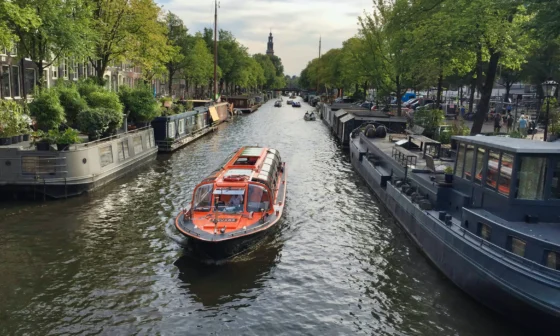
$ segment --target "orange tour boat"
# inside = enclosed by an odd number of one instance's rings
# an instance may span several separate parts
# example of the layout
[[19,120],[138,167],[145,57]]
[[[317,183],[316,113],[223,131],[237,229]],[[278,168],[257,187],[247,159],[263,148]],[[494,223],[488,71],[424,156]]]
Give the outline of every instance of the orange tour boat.
[[279,153],[276,149],[257,147],[242,147],[228,157],[222,166],[196,186],[190,205],[179,213],[175,221],[175,225],[179,232],[189,238],[188,243],[193,250],[215,259],[228,258],[246,249],[272,230],[278,223],[283,213],[286,195],[286,168],[280,157]]

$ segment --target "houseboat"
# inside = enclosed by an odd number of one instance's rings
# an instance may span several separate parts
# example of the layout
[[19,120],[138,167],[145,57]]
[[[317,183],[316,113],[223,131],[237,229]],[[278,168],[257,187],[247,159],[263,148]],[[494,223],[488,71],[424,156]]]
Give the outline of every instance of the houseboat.
[[[478,136],[455,136],[458,146],[455,162],[437,161],[431,155],[403,148],[383,137],[375,137],[378,132],[369,131],[374,125],[355,129],[350,138],[350,156],[352,165],[398,221],[409,236],[441,272],[460,288],[481,303],[502,314],[512,321],[516,321],[531,327],[535,334],[557,334],[560,326],[560,219],[558,210],[560,205],[560,146],[550,143],[502,137]],[[452,180],[437,170],[438,164],[448,165],[455,172]]]
[[226,99],[228,103],[232,104],[234,109],[240,112],[245,113],[251,113],[257,110],[260,105],[256,103],[254,97],[244,96],[229,96],[224,99]]
[[178,231],[188,238],[188,247],[198,254],[215,259],[224,259],[244,251],[276,227],[283,213],[286,196],[286,164],[282,162],[278,151],[270,148],[252,147],[243,147],[230,155],[222,165],[196,186],[190,205],[177,215],[175,225]]
[[0,147],[0,194],[4,196],[9,194],[30,196],[37,199],[56,198],[65,198],[92,191],[114,180],[155,159],[157,152],[153,130],[150,126],[110,137],[90,142],[71,145],[64,151],[58,151],[53,148],[49,150],[38,150],[28,142],[7,146]]
[[196,107],[191,111],[184,112],[176,115],[158,117],[152,120],[151,124],[154,129],[155,140],[160,152],[171,152],[186,145],[215,130],[218,124],[228,119],[228,103],[220,103],[204,106],[205,105]]

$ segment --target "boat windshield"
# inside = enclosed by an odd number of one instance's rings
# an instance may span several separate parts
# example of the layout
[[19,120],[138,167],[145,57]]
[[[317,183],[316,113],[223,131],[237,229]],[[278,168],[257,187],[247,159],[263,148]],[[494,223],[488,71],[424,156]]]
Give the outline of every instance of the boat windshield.
[[242,212],[244,207],[245,199],[245,188],[216,188],[213,193],[214,195],[214,210],[227,213],[235,213]]
[[248,193],[247,212],[258,212],[267,211],[269,208],[270,200],[268,192],[266,188],[256,185],[250,184],[248,188]]
[[200,186],[196,190],[194,194],[193,205],[193,211],[211,211],[211,202],[212,200],[211,195],[213,184],[205,184]]

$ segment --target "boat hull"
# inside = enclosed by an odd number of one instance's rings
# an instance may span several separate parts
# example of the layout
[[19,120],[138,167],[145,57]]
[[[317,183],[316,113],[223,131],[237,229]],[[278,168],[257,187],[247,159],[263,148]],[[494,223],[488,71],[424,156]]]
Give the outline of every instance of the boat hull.
[[[544,293],[546,288],[535,280],[525,279],[526,287],[518,287],[489,271],[487,267],[498,268],[498,260],[485,259],[481,252],[447,233],[437,218],[430,216],[427,212],[420,209],[414,204],[397,188],[390,183],[383,185],[390,172],[383,174],[379,171],[364,157],[360,160],[359,140],[351,140],[350,152],[352,167],[365,179],[367,184],[398,222],[410,238],[439,270],[457,286],[476,300],[491,309],[530,328],[538,329],[540,334],[554,334],[560,327],[560,312],[557,307],[546,304],[544,298],[532,295],[539,292],[540,287]],[[538,288],[532,293],[526,292],[530,288]],[[518,272],[515,277],[522,277]]]

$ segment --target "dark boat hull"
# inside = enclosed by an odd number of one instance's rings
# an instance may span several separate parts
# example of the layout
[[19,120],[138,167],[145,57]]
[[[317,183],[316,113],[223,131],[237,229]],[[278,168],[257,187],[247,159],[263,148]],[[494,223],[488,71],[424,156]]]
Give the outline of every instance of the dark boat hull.
[[278,224],[278,222],[265,230],[259,231],[253,234],[227,240],[219,241],[209,241],[201,240],[191,237],[188,238],[186,248],[194,254],[215,260],[220,260],[229,258],[239,254],[249,249],[253,246],[257,244],[267,236],[273,233]]
[[[536,330],[542,335],[556,334],[560,327],[560,314],[555,308],[538,302],[530,298],[531,294],[526,292],[527,288],[513,286],[504,279],[489,271],[488,267],[496,269],[499,261],[488,259],[483,259],[483,256],[459,239],[443,239],[440,230],[441,224],[436,222],[437,218],[432,217],[412,204],[398,189],[389,184],[382,187],[379,181],[385,179],[369,164],[365,164],[359,160],[361,151],[351,139],[350,153],[352,165],[366,181],[368,186],[372,189],[381,202],[397,220],[400,225],[411,239],[438,269],[457,286],[476,300],[507,318]],[[536,282],[530,286],[539,286]],[[443,237],[451,237],[444,234]]]

